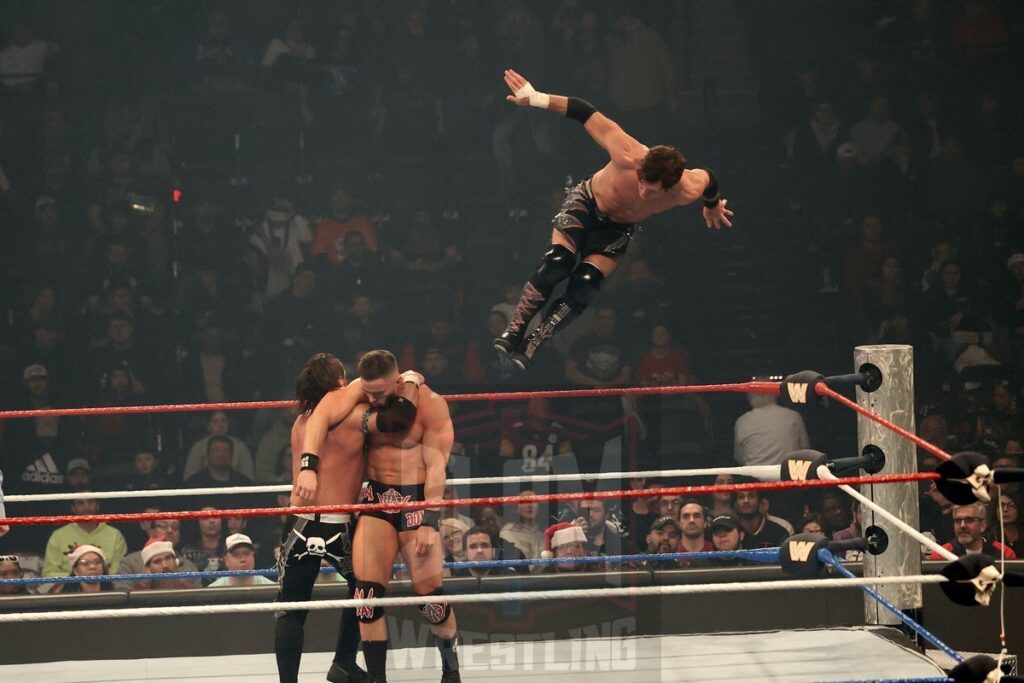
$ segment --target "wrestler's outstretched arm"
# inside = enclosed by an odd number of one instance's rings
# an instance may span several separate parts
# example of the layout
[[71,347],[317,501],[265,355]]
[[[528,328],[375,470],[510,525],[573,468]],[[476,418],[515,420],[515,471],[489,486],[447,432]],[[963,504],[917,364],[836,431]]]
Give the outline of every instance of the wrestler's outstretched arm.
[[[446,401],[431,392],[431,396],[420,409],[422,416],[424,410],[428,411],[424,420],[424,432],[422,438],[422,457],[426,472],[424,484],[424,501],[443,501],[447,465],[454,441],[454,429]],[[414,548],[417,556],[423,557],[428,556],[437,537],[434,532],[437,526],[436,521],[432,524],[423,524],[417,531]],[[425,513],[425,522],[431,515],[436,517],[439,512],[435,509],[428,509]]]
[[505,98],[518,106],[534,106],[580,121],[586,130],[597,143],[608,152],[613,162],[619,165],[628,166],[638,157],[642,157],[647,151],[645,146],[629,135],[615,122],[594,109],[590,103],[578,98],[539,92],[521,75],[509,68],[504,74],[505,81],[513,94]]

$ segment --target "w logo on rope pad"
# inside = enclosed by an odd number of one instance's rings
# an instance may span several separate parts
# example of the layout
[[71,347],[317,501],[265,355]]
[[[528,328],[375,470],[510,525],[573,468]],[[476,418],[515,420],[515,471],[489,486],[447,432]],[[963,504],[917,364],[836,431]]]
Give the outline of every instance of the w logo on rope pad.
[[805,404],[808,386],[806,383],[787,383],[786,386],[790,401],[795,404]]
[[817,544],[809,541],[790,541],[787,545],[791,559],[796,562],[807,562],[811,553]]
[[805,460],[788,460],[786,463],[788,469],[789,479],[793,481],[802,481],[807,480],[807,475],[811,465],[811,461]]
[[783,405],[798,407],[804,407],[813,401],[824,405],[824,399],[817,396],[817,385],[824,380],[822,375],[813,371],[802,371],[788,376],[781,382],[779,394]]

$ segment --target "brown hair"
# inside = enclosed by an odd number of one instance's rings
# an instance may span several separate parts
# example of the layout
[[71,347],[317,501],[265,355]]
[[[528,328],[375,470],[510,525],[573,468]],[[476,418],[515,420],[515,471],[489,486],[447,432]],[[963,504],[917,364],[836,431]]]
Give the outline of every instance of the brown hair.
[[345,379],[346,375],[344,366],[337,356],[327,353],[318,353],[311,357],[296,378],[295,392],[299,410],[301,414],[307,414],[313,411],[325,394],[339,387],[339,379]]
[[660,183],[663,189],[667,189],[678,183],[686,166],[686,159],[681,152],[671,147],[662,145],[657,145],[650,148],[647,154],[642,161],[639,171],[639,175],[642,180],[649,183]]
[[397,370],[398,364],[396,357],[389,351],[380,349],[367,352],[360,359],[357,366],[357,371],[361,379],[365,381],[370,381],[385,377]]

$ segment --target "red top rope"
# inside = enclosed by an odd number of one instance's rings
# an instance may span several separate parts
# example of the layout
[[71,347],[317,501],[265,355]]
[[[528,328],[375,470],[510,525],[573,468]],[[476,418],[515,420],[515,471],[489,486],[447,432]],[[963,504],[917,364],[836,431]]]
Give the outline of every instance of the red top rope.
[[500,505],[581,500],[625,499],[671,495],[698,495],[749,490],[777,490],[803,488],[818,488],[847,485],[878,484],[937,480],[942,476],[933,472],[920,473],[865,476],[820,480],[781,481],[671,487],[651,489],[569,493],[522,496],[487,497],[433,501],[413,501],[398,503],[353,504],[278,508],[258,508],[169,512],[20,517],[0,520],[6,525],[30,525],[115,522],[130,522],[154,520],[270,516],[304,514],[348,513],[378,510],[406,510],[465,506]]
[[[513,401],[537,398],[562,398],[611,397],[627,395],[655,395],[711,393],[750,393],[779,395],[779,383],[769,382],[747,382],[727,384],[587,389],[531,391],[494,393],[474,393],[442,395],[448,402],[483,401]],[[273,401],[231,402],[192,404],[171,404],[140,406],[120,406],[0,411],[0,419],[51,417],[91,416],[114,414],[143,414],[150,413],[277,409],[293,407],[296,403],[291,400]]]
[[888,420],[868,410],[827,386],[824,382],[816,384],[816,393],[829,398],[853,410],[866,418],[883,426],[932,454],[944,460],[949,460],[952,456],[941,448],[900,427]]

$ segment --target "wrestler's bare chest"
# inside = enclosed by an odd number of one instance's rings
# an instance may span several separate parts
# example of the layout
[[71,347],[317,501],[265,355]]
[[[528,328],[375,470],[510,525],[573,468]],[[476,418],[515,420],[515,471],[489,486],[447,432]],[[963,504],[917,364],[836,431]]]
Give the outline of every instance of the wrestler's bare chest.
[[639,183],[635,169],[624,169],[609,163],[592,177],[591,188],[599,208],[615,222],[627,224],[639,223],[653,216],[692,201],[686,197],[681,187],[677,187],[655,198],[644,199],[639,196]]

